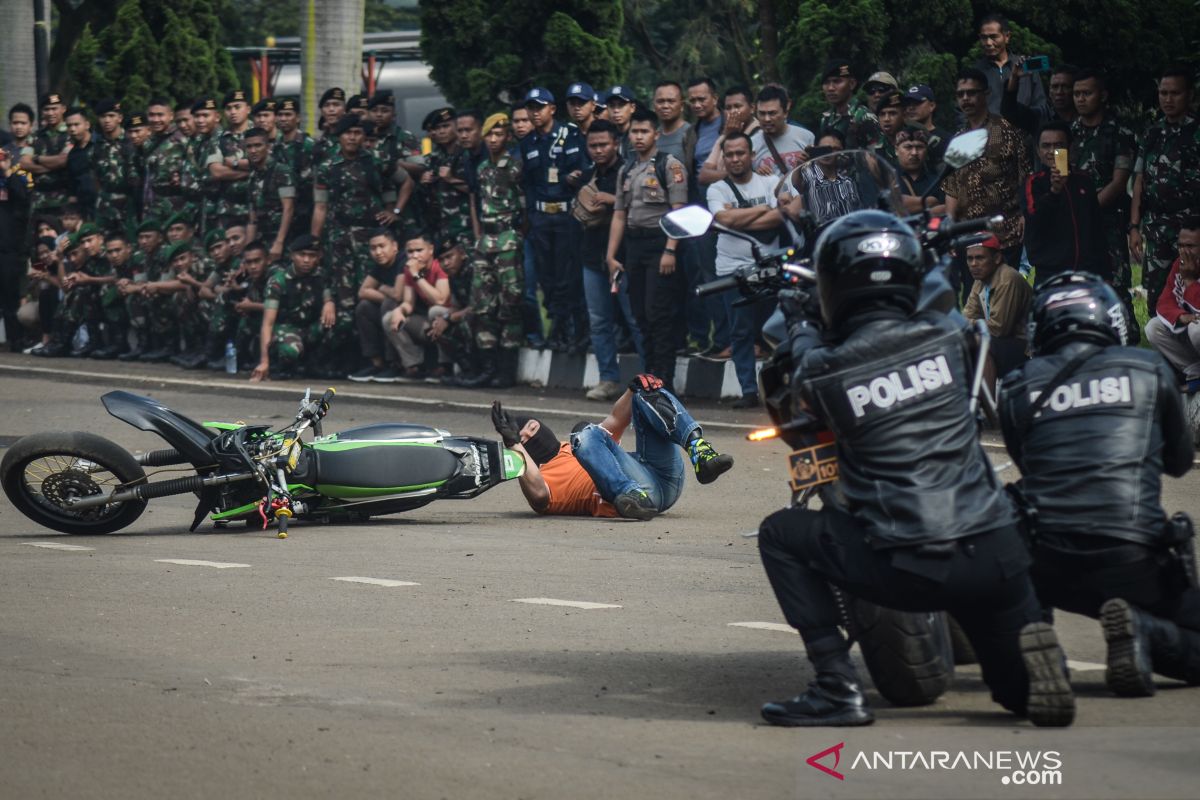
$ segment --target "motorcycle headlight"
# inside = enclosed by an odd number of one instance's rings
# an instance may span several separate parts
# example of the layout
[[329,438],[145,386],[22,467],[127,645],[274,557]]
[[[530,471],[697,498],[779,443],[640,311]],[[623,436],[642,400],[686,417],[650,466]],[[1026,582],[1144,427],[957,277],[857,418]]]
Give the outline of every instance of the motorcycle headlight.
[[288,456],[287,467],[289,472],[296,468],[301,452],[301,447],[299,442],[293,442]]

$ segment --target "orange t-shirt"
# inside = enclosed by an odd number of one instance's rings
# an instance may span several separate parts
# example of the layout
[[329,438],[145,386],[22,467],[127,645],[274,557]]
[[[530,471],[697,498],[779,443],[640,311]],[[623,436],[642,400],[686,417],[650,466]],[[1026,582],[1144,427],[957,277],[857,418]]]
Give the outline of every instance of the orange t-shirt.
[[580,515],[598,517],[618,517],[615,508],[601,497],[592,479],[574,455],[569,442],[563,442],[559,454],[539,468],[541,474],[548,488],[550,499],[548,506],[540,513],[558,515]]

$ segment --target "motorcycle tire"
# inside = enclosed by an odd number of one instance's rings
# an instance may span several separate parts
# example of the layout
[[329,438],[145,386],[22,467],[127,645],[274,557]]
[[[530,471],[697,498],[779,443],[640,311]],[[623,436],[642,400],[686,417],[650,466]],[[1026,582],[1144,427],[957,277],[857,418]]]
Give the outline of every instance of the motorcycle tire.
[[7,450],[0,464],[0,483],[10,502],[28,518],[50,529],[75,535],[106,534],[125,528],[137,519],[145,509],[147,500],[135,500],[74,511],[63,506],[62,500],[73,497],[94,495],[117,486],[145,480],[145,472],[130,453],[106,439],[88,432],[46,432],[23,437]]
[[945,613],[905,612],[889,609],[852,597],[846,597],[852,632],[859,644],[865,664],[877,690],[890,704],[897,706],[920,706],[932,704],[950,687],[954,672],[953,652]]
[[968,665],[978,663],[978,659],[973,647],[962,628],[952,616],[947,615],[948,629],[953,651],[954,665]]

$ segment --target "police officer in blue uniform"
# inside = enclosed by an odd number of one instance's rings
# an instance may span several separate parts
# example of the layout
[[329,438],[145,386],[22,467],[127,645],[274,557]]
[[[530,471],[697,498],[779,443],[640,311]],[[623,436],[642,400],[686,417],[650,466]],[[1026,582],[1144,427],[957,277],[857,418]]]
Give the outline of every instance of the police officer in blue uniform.
[[587,318],[583,303],[582,276],[577,251],[580,228],[570,213],[583,171],[588,165],[585,141],[576,126],[555,120],[555,98],[548,89],[538,87],[530,90],[523,100],[534,124],[533,131],[521,141],[530,238],[533,248],[537,275],[543,289],[544,301],[553,325],[548,344],[552,349],[567,350],[572,342],[587,337]]

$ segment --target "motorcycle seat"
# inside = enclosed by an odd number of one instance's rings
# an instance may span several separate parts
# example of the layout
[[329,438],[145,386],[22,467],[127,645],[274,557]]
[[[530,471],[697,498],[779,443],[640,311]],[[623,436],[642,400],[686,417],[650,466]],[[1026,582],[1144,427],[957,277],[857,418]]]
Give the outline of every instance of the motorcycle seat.
[[315,461],[315,479],[318,487],[335,487],[354,490],[374,490],[402,492],[438,485],[454,477],[461,468],[460,460],[452,453],[438,446],[380,444],[344,449],[325,449],[318,446],[311,451]]

